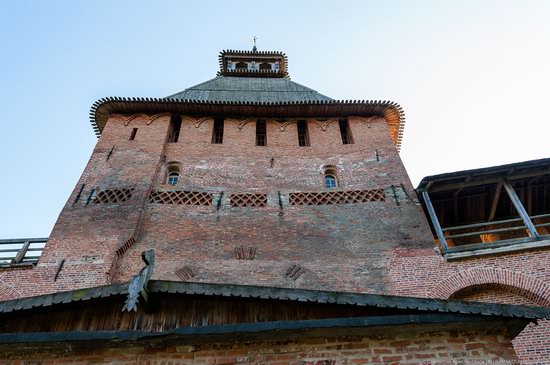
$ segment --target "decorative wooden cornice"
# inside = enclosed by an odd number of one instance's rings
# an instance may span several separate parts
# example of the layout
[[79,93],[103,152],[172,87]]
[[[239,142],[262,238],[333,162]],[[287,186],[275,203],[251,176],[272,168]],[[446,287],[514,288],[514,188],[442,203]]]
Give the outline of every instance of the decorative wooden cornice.
[[[132,98],[108,97],[99,100],[93,104],[90,113],[90,117],[95,133],[99,136],[105,125],[108,118],[114,114],[131,115],[142,113],[149,116],[151,122],[162,115],[172,114],[198,116],[211,115],[218,115],[241,120],[261,117],[265,119],[328,119],[353,116],[363,118],[366,124],[372,123],[378,118],[383,118],[388,126],[392,140],[399,150],[402,139],[405,118],[403,109],[396,103],[390,101],[340,100],[320,100],[293,102],[235,102],[219,101],[187,100],[164,98]],[[280,127],[283,131],[290,122],[290,120]],[[199,125],[203,121],[198,121],[195,125]]]

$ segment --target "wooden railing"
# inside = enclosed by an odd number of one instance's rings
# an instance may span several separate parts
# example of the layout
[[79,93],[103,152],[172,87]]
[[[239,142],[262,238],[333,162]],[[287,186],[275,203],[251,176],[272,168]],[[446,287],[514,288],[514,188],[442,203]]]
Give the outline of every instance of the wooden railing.
[[[442,232],[450,247],[448,248],[465,245],[460,243],[460,239],[472,238],[478,236],[483,243],[482,235],[486,235],[495,234],[495,238],[490,241],[494,242],[517,238],[518,234],[524,237],[533,237],[530,233],[527,226],[521,217],[503,220],[485,222],[465,225],[442,228]],[[529,217],[539,235],[545,235],[547,231],[544,227],[550,227],[550,214],[542,214],[540,215],[534,215]],[[521,234],[516,231],[522,231]]]
[[23,239],[6,239],[0,240],[0,266],[9,266],[25,264],[35,264],[41,255],[48,238],[25,238]]

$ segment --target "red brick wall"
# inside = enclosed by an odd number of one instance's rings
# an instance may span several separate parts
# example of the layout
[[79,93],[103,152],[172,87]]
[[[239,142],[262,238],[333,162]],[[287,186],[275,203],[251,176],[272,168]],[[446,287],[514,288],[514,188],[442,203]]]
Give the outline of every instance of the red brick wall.
[[373,338],[364,337],[303,339],[299,341],[257,342],[250,342],[245,345],[239,344],[191,345],[170,347],[148,348],[139,347],[82,352],[58,354],[53,357],[51,353],[45,353],[23,356],[21,360],[0,360],[1,365],[18,365],[29,364],[39,359],[41,365],[66,363],[75,364],[145,364],[149,365],[176,364],[237,364],[298,365],[367,364],[382,364],[437,365],[480,363],[517,364],[517,358],[510,342],[503,333],[495,332],[465,331],[467,332],[437,332]]
[[[540,305],[550,304],[550,251],[535,251],[452,262],[447,262],[433,251],[433,239],[402,163],[382,118],[367,124],[357,118],[349,118],[355,144],[342,145],[337,122],[312,122],[308,124],[311,147],[298,147],[296,123],[291,122],[281,126],[272,120],[267,122],[267,147],[255,146],[255,122],[240,123],[226,120],[223,145],[211,145],[212,119],[202,120],[184,117],[179,142],[165,144],[169,126],[169,115],[137,115],[132,117],[114,116],[110,118],[83,174],[60,215],[37,267],[33,269],[9,269],[0,271],[0,300],[126,281],[142,267],[140,252],[153,247],[157,256],[156,279],[180,280],[175,272],[186,265],[194,271],[193,281],[230,283],[379,293],[412,296],[448,298],[457,291],[473,285],[500,283],[521,289],[526,298]],[[288,194],[297,191],[323,191],[322,168],[333,164],[338,170],[342,190],[385,188],[387,199],[383,202],[319,206],[288,206]],[[206,207],[147,204],[148,190],[172,188],[164,185],[165,174],[164,155],[167,161],[181,162],[182,177],[177,189],[225,192],[225,203],[218,212],[214,206]],[[135,187],[132,199],[125,203],[84,205],[91,188],[120,188]],[[269,194],[269,208],[230,208],[227,202],[230,193],[257,192]],[[234,253],[238,246],[255,247],[257,254],[253,260],[236,260]],[[293,263],[306,269],[296,281],[284,275]],[[114,252],[133,236],[138,240],[119,258]],[[82,184],[87,184],[79,202],[72,205]],[[282,194],[285,205],[282,214],[278,206],[278,191]],[[138,128],[135,141],[128,141],[132,128]],[[398,202],[394,199],[391,185],[397,186]],[[400,189],[402,183],[410,197],[406,197]]]

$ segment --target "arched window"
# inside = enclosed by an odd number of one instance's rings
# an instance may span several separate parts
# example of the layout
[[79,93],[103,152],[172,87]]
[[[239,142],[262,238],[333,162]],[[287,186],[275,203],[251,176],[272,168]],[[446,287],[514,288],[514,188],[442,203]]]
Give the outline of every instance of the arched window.
[[338,185],[337,170],[333,167],[326,167],[324,170],[324,182],[325,188],[329,189],[338,187]]
[[260,64],[260,70],[271,70],[271,64],[266,62]]
[[236,69],[239,70],[246,70],[248,67],[247,63],[243,62],[238,62],[236,65]]
[[171,172],[168,174],[167,183],[167,184],[172,185],[177,185],[177,183],[179,179],[179,173],[177,172]]
[[179,163],[175,162],[177,163],[169,163],[167,166],[167,174],[166,183],[170,185],[177,185],[180,175],[180,170]]
[[324,178],[326,188],[336,188],[337,186],[337,182],[336,177],[332,175],[326,174]]

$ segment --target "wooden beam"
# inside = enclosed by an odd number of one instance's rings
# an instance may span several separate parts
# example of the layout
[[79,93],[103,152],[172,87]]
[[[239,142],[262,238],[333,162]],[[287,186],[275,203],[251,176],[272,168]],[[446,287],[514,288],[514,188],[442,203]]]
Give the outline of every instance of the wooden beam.
[[422,195],[431,220],[443,250],[445,252],[448,248],[447,243],[442,230],[434,209],[428,194],[426,191],[422,191]]
[[16,264],[21,262],[24,258],[25,254],[26,254],[31,242],[29,241],[25,241],[22,247],[18,252],[16,256],[13,260],[14,261],[12,262]]
[[532,197],[532,190],[533,186],[531,185],[539,178],[538,176],[529,180],[527,184],[526,183],[527,195],[527,212],[530,216],[532,213],[533,204]]
[[538,233],[521,202],[515,191],[508,181],[504,179],[503,185],[511,200],[518,213],[524,222],[531,236],[536,238],[539,237]]
[[490,212],[488,217],[488,221],[492,221],[494,218],[500,195],[502,188],[503,183],[502,180],[497,183],[495,192],[491,206]]
[[[497,183],[502,180],[502,176],[497,176],[490,178],[484,178],[482,175],[481,177],[472,179],[468,182],[462,182],[447,184],[443,181],[432,181],[428,182],[427,188],[423,189],[418,189],[419,192],[422,192],[423,190],[427,190],[431,193],[447,191],[451,191],[460,188],[465,188],[477,186]],[[508,178],[509,181],[513,181],[525,178],[540,177],[550,173],[549,167],[538,171],[528,173],[515,175]]]
[[459,219],[458,200],[458,196],[463,189],[461,188],[460,188],[453,193],[453,205],[454,223],[457,224],[458,224]]

